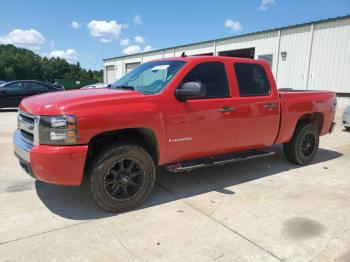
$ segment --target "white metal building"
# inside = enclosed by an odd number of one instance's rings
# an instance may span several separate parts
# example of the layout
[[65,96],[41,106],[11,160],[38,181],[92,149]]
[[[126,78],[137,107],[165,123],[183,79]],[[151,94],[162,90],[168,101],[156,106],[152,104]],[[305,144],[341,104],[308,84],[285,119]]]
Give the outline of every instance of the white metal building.
[[319,90],[331,90],[337,93],[339,108],[350,104],[350,15],[334,18],[269,30],[196,43],[130,55],[104,59],[104,82],[112,83],[141,63],[156,59],[180,56],[183,51],[188,55],[219,55],[245,57],[257,59],[263,59],[269,62],[277,82],[279,88],[285,88]]

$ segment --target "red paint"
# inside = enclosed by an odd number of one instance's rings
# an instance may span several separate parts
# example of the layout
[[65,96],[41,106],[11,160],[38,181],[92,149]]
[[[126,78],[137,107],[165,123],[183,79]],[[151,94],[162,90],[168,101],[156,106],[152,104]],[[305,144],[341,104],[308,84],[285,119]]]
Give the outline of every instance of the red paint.
[[[127,128],[147,128],[153,131],[157,139],[160,165],[182,160],[214,155],[222,153],[265,147],[277,143],[284,143],[290,141],[299,118],[308,113],[321,113],[324,119],[320,135],[326,134],[330,129],[333,119],[335,110],[334,106],[335,92],[278,92],[273,76],[267,64],[261,61],[238,58],[204,56],[200,57],[168,58],[186,61],[185,65],[172,80],[162,93],[155,95],[144,95],[138,92],[103,89],[79,90],[40,95],[22,101],[20,109],[33,114],[46,115],[75,114],[78,120],[78,133],[80,146],[60,147],[52,147],[55,154],[51,155],[43,153],[50,150],[51,146],[38,146],[31,155],[34,165],[35,173],[40,172],[40,179],[49,182],[67,184],[76,184],[82,177],[87,145],[94,136],[105,132]],[[185,75],[197,64],[209,61],[216,61],[224,63],[228,74],[231,97],[227,98],[192,100],[185,102],[178,101],[174,95],[176,89]],[[271,85],[271,92],[269,96],[259,97],[239,97],[238,88],[233,66],[237,62],[244,62],[261,64],[265,69]],[[235,112],[220,113],[218,109],[226,106],[235,108]],[[188,137],[192,140],[180,142],[169,142],[169,139],[182,138]],[[274,108],[264,108],[265,103],[273,103],[278,105]],[[60,174],[52,169],[60,167],[65,171]],[[80,148],[77,153],[75,148]]]
[[41,145],[33,148],[30,153],[30,161],[32,170],[38,180],[54,184],[69,185],[80,185],[82,180],[86,156],[88,148],[86,145],[82,146],[53,146]]

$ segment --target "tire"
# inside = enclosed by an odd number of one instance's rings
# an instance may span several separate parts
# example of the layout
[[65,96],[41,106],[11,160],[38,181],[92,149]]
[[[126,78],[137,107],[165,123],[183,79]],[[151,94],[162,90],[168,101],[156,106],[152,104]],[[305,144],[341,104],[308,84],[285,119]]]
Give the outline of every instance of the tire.
[[350,127],[346,127],[344,128],[348,131],[350,131]]
[[310,124],[301,125],[297,126],[296,130],[293,136],[291,142],[284,144],[284,153],[286,158],[291,162],[300,165],[305,165],[311,162],[315,156],[317,152],[319,144],[319,130],[315,125]]
[[143,203],[147,198],[151,192],[154,184],[156,171],[154,162],[150,155],[142,148],[133,144],[119,144],[110,147],[100,153],[93,159],[89,169],[90,181],[90,191],[93,199],[98,206],[107,211],[116,212],[126,211],[134,209]]

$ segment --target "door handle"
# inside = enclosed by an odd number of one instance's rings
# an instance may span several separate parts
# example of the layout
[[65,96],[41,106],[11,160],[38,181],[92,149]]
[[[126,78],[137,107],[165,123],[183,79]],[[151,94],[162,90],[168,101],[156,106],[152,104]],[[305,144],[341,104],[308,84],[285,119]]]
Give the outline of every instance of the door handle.
[[222,107],[224,108],[220,108],[219,111],[219,112],[224,113],[228,112],[232,112],[236,109],[232,107]]
[[276,108],[277,106],[277,104],[273,103],[268,103],[264,105],[264,108]]

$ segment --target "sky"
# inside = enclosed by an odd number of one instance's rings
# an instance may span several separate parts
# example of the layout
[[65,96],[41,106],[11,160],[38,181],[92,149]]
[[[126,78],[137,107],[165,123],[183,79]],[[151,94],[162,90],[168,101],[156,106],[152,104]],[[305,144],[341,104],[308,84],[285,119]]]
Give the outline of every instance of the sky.
[[88,69],[102,69],[103,64],[102,59],[106,58],[186,44],[258,31],[350,14],[350,0],[320,0],[316,1],[296,0],[292,1],[282,0],[186,0],[167,1],[151,0],[126,0],[122,1],[114,0],[93,1],[67,0],[54,1],[40,0],[1,0],[0,5],[0,44],[11,44],[30,49],[41,56],[66,58],[71,64],[79,61],[82,67]]

